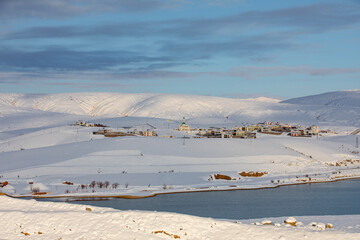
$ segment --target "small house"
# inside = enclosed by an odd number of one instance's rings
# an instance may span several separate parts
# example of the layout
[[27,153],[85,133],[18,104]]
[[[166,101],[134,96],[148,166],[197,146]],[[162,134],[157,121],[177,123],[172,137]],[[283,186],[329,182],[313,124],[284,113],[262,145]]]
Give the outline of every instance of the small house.
[[152,137],[153,136],[157,136],[157,133],[155,131],[151,131],[147,130],[148,131],[143,131],[142,134],[142,136],[148,136]]
[[301,135],[301,131],[296,130],[292,130],[290,133],[290,136],[295,137],[297,137]]

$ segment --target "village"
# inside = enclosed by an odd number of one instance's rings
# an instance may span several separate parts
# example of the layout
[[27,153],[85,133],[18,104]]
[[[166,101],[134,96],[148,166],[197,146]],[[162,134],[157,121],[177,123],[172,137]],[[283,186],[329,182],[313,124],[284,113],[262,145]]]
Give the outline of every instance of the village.
[[[225,127],[194,128],[191,128],[189,124],[186,123],[185,116],[180,125],[175,130],[181,133],[187,134],[187,138],[191,137],[194,138],[230,138],[249,139],[253,139],[257,137],[257,134],[261,134],[280,135],[284,134],[291,137],[307,137],[318,136],[324,133],[337,133],[330,130],[322,130],[317,126],[313,125],[308,127],[304,127],[297,125],[291,125],[278,122],[265,121],[260,123],[232,127],[230,130]],[[140,136],[149,137],[160,137],[175,138],[175,135],[159,135],[156,131],[156,127],[147,124],[148,129],[138,130],[134,127],[128,127],[122,131],[114,130],[103,124],[97,123],[92,123],[84,121],[79,121],[74,125],[85,127],[102,127],[92,133],[95,135],[103,135],[106,137]]]

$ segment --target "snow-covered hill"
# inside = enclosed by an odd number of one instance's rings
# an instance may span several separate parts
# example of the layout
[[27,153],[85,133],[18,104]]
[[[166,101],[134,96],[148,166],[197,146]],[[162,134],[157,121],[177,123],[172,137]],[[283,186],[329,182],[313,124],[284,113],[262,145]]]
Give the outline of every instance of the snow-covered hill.
[[308,96],[297,98],[290,99],[285,101],[282,102],[284,103],[298,104],[307,105],[318,105],[337,106],[356,107],[360,107],[360,90],[348,90],[346,91],[342,91],[330,92],[316,95]]
[[273,104],[276,100],[266,98],[244,99],[235,99],[205,96],[176,95],[164,94],[136,94],[114,93],[68,93],[64,94],[39,95],[13,94],[0,94],[0,104],[5,105],[23,108],[30,108],[38,110],[63,113],[97,116],[109,116],[113,117],[126,116],[156,117],[163,118],[172,118],[185,115],[193,117],[214,116],[222,116],[232,114],[236,112],[247,112],[251,109],[261,109]]
[[226,119],[243,122],[278,121],[290,123],[311,124],[322,124],[358,126],[360,118],[360,91],[341,91],[343,92],[328,93],[280,102],[275,99],[263,98],[237,99],[206,96],[165,94],[141,93],[137,94],[117,93],[75,93],[53,94],[22,94],[4,93],[0,94],[0,117],[9,116],[13,117],[20,113],[36,112],[37,117],[40,112],[56,113],[86,116],[90,118],[127,117],[144,117],[180,120],[184,116],[189,119],[211,118]]

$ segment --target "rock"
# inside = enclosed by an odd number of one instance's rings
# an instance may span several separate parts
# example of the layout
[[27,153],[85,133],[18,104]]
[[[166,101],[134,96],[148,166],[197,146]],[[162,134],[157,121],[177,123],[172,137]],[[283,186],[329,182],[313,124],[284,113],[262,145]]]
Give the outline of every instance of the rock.
[[328,224],[327,223],[325,227],[328,229],[332,229],[333,228],[333,224],[329,223]]
[[268,220],[264,220],[260,223],[263,225],[272,225],[272,221]]
[[325,230],[326,229],[326,225],[323,223],[316,223],[318,224],[314,227],[317,229],[321,230]]
[[294,217],[290,217],[288,218],[283,222],[287,224],[288,224],[292,226],[296,226],[296,219]]
[[255,171],[245,172],[244,171],[238,174],[244,177],[260,177],[266,174],[268,174],[268,172],[264,171],[266,172],[253,172]]
[[26,236],[30,236],[30,234],[26,232],[22,232],[24,231],[20,232]]
[[222,174],[214,174],[215,179],[231,180],[233,179],[229,176]]
[[91,212],[93,210],[89,207],[84,208],[87,209],[85,210]]
[[0,187],[4,187],[8,185],[8,181],[4,181],[6,182],[0,182]]

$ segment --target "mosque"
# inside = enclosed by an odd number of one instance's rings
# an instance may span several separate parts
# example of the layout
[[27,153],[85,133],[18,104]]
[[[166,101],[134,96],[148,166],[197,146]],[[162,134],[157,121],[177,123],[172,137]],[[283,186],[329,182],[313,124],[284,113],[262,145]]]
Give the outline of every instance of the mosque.
[[185,117],[183,117],[183,121],[179,126],[179,131],[185,131],[189,132],[191,130],[189,124],[188,126],[185,122]]

